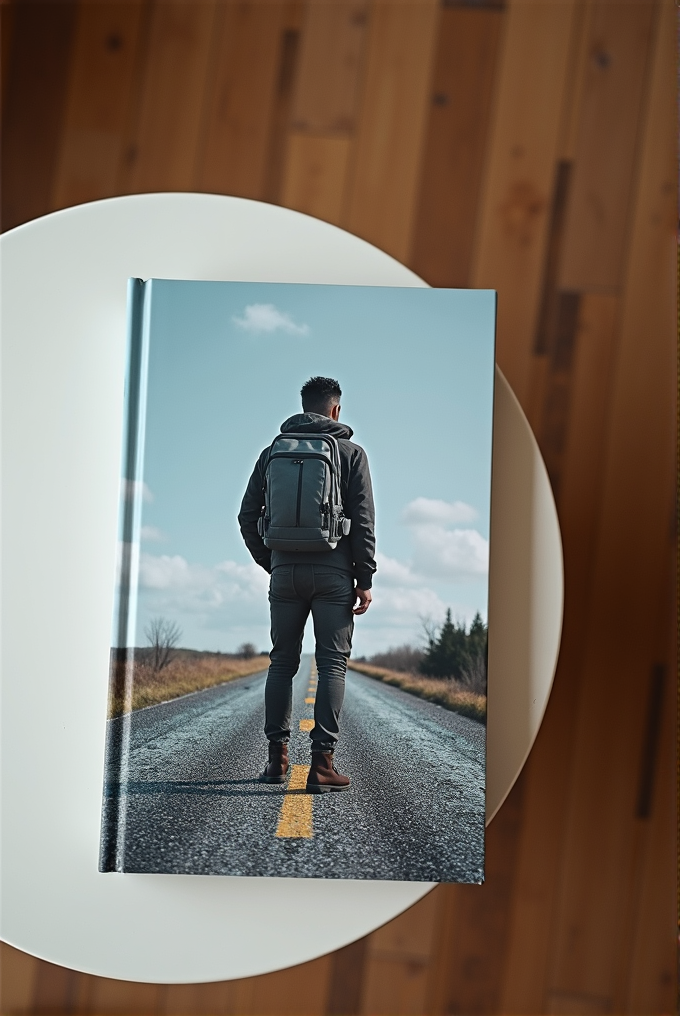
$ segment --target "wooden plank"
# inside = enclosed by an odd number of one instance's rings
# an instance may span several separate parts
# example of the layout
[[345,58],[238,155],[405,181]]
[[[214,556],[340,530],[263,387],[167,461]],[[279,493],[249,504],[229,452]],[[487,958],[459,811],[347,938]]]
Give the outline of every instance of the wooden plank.
[[331,0],[331,3],[308,3],[305,17],[292,117],[293,131],[347,135],[354,132],[368,22],[368,0]]
[[195,185],[195,175],[207,76],[211,61],[211,44],[215,13],[215,0],[204,0],[200,3],[193,3],[188,0],[154,0],[144,77],[139,104],[139,117],[132,136],[129,156],[121,174],[119,186],[123,192],[135,192],[173,190],[191,190]]
[[133,86],[136,52],[140,34],[144,0],[129,0],[123,4],[119,2],[88,3],[80,5],[71,65],[69,89],[63,126],[60,135],[60,149],[53,187],[51,205],[53,209],[115,195]]
[[[499,1011],[503,1013],[545,1014],[547,1005],[545,990],[546,971],[549,959],[554,902],[560,857],[567,780],[573,747],[573,705],[570,694],[572,670],[567,663],[560,662],[548,707],[532,752],[523,770],[525,789],[524,813],[518,849],[518,861],[514,891],[508,906],[508,944],[500,993]],[[563,639],[562,659],[566,648],[575,648]]]
[[367,938],[365,937],[331,954],[331,968],[329,988],[325,1011],[328,1016],[354,1016],[360,1012],[367,953]]
[[635,874],[632,847],[640,756],[644,734],[644,691],[657,651],[657,622],[666,592],[665,580],[671,548],[670,527],[673,498],[674,343],[675,295],[673,244],[674,174],[671,86],[671,61],[667,59],[668,24],[660,20],[656,36],[658,45],[648,102],[638,189],[628,253],[619,350],[613,387],[599,528],[577,730],[579,748],[573,770],[550,991],[608,998],[613,1006],[618,960],[622,952]]
[[11,61],[14,20],[16,4],[10,0],[0,0],[0,79],[1,95],[0,108],[4,117],[5,104]]
[[534,355],[530,360],[528,395],[523,407],[535,434],[540,433],[549,374],[548,350],[552,347],[557,320],[558,296],[558,276],[564,240],[564,228],[572,175],[578,125],[582,101],[584,68],[589,56],[587,52],[587,31],[590,21],[591,4],[581,3],[576,5],[573,13],[569,51],[565,74],[564,100],[561,113],[553,191],[544,262],[542,288],[534,338]]
[[37,1016],[43,1014],[58,1012],[70,1012],[73,1006],[77,989],[77,974],[70,969],[43,961],[39,961],[35,977],[35,986],[31,1012]]
[[75,997],[73,1007],[69,1011],[87,1016],[92,1013],[108,1016],[108,1014],[143,1013],[147,1016],[155,1016],[163,1011],[162,1003],[166,989],[164,985],[149,984],[76,974],[77,982],[74,993]]
[[[616,350],[616,333],[620,300],[611,294],[586,294],[580,298],[576,345],[570,385],[570,406],[564,448],[564,460],[556,465],[561,473],[560,511],[564,522],[565,538],[569,539],[571,575],[582,590],[595,548],[597,511],[605,462],[605,441]],[[586,622],[582,615],[581,624]]]
[[377,955],[371,958],[367,971],[363,992],[362,1006],[360,1012],[372,1016],[419,1016],[425,1011],[424,1007],[428,988],[428,962],[420,957],[409,958],[403,957],[395,958]]
[[441,11],[433,81],[430,92],[429,123],[425,142],[418,208],[410,266],[432,286],[464,287],[468,285],[484,153],[486,144],[492,92],[503,13],[500,8],[446,7]]
[[234,1012],[234,990],[235,982],[231,981],[200,984],[180,984],[164,986],[164,997],[161,1012],[166,1016],[185,1016],[190,1013],[194,1016],[221,1016],[221,1014],[230,1014]]
[[33,1005],[36,978],[39,961],[34,957],[27,954],[4,943],[0,943],[0,1012],[9,1016],[31,1013]]
[[495,90],[495,99],[470,279],[471,286],[499,290],[497,360],[523,406],[527,404],[532,348],[539,306],[555,167],[558,154],[562,110],[565,102],[575,5],[571,0],[553,4],[537,4],[511,0],[507,10]]
[[628,217],[647,63],[655,4],[605,0],[594,0],[588,31],[587,50],[589,58],[584,67],[583,97],[571,195],[559,285],[565,289],[584,289],[590,287],[616,287],[620,285],[626,247],[625,240],[629,226]]
[[514,888],[518,844],[524,806],[523,778],[521,776],[486,832],[486,878],[483,886],[442,886],[443,918],[437,931],[436,942],[430,976],[427,1011],[434,1013],[488,1014],[503,1011],[499,1007],[499,994],[505,965],[509,927],[509,904]]
[[351,148],[350,136],[355,126],[362,62],[367,31],[367,0],[335,0],[331,3],[309,4],[306,11],[291,118],[292,129],[287,138],[281,195],[276,195],[284,205],[339,225],[342,221]]
[[294,90],[297,75],[300,44],[300,31],[298,27],[286,27],[282,35],[277,85],[271,120],[263,196],[268,201],[275,203],[280,201],[285,165],[286,143],[290,123]]
[[17,4],[13,17],[12,54],[8,74],[6,101],[2,127],[1,165],[2,185],[2,228],[7,229],[49,212],[53,177],[59,145],[59,135],[67,89],[70,51],[75,24],[76,4],[73,0],[58,3],[38,2]]
[[[560,659],[548,709],[525,770],[525,810],[521,836],[516,887],[511,905],[509,943],[500,1002],[501,1011],[511,1013],[545,1013],[550,1005],[571,1007],[574,1012],[601,1004],[595,999],[572,996],[547,998],[545,987],[568,797],[571,761],[574,753],[577,696],[583,668],[583,630],[588,621],[593,557],[595,552],[606,447],[612,375],[616,348],[619,301],[609,294],[587,294],[580,298],[573,366],[568,379],[569,414],[564,453],[555,466],[561,474],[559,510],[565,558],[565,610]],[[545,356],[549,372],[552,357]]]
[[433,891],[401,914],[368,936],[368,957],[380,956],[396,958],[401,956],[428,960],[431,953],[434,924],[439,904],[438,895]]
[[286,168],[281,203],[285,206],[314,216],[337,225],[341,223],[351,145],[350,139],[341,137],[320,137],[294,131],[289,137]]
[[530,368],[529,392],[524,408],[530,424],[537,435],[541,434],[546,393],[550,371],[550,351],[554,343],[558,324],[558,311],[560,302],[557,281],[563,242],[564,225],[572,166],[570,160],[560,159],[557,164],[546,246],[542,288],[534,342],[533,356]]
[[282,34],[286,29],[285,17],[287,5],[283,3],[233,1],[222,4],[216,31],[215,75],[211,79],[204,141],[196,185],[202,190],[260,199],[264,196],[271,125],[277,94],[281,87]]
[[[625,980],[624,1011],[658,1013],[672,1012],[677,1000],[676,896],[677,828],[677,726],[674,675],[677,667],[671,665],[666,676],[663,710],[650,817],[646,831],[645,854],[642,861],[640,894],[632,937],[630,961]],[[668,655],[675,664],[673,644]]]
[[330,956],[325,956],[313,961],[270,974],[245,979],[234,982],[234,1012],[241,1016],[314,1016],[323,1011],[327,996],[331,965]]
[[[669,504],[667,584],[659,583],[657,606],[656,659],[665,665],[665,690],[659,746],[654,744],[654,697],[650,696],[644,752],[640,761],[636,814],[645,832],[645,846],[636,875],[641,888],[627,928],[632,943],[619,968],[619,985],[614,997],[614,1004],[629,1011],[670,1012],[677,1001],[677,915],[675,906],[677,825],[674,819],[677,805],[676,730],[677,718],[673,675],[677,675],[677,603],[672,585],[677,576],[671,559],[676,527]],[[638,177],[638,198],[633,219],[624,310],[624,336],[628,345],[646,346],[647,329],[659,329],[667,338],[660,369],[673,370],[671,346],[676,318],[674,274],[675,245],[673,238],[675,209],[675,102],[670,93],[676,72],[675,31],[677,14],[670,0],[664,0],[659,9],[653,64],[647,100],[643,154]],[[667,423],[670,430],[677,413],[677,393],[664,375],[664,384],[656,394],[652,393],[653,378],[646,378],[644,398],[665,398],[669,408]],[[649,489],[649,497],[664,495]],[[673,454],[672,438],[667,451]]]
[[416,1014],[424,1012],[428,989],[428,977],[435,929],[440,902],[438,893],[432,892],[408,910],[368,936],[365,973],[360,1012],[370,1014]]
[[[577,1005],[595,1007],[602,997],[553,991],[549,999],[546,985],[549,957],[556,920],[555,910],[559,867],[563,859],[568,785],[575,745],[576,700],[581,681],[585,649],[583,633],[590,611],[598,612],[598,603],[591,600],[592,565],[597,546],[599,508],[607,459],[608,398],[619,337],[617,302],[612,296],[589,294],[581,298],[579,334],[572,384],[570,422],[565,447],[560,504],[560,516],[565,554],[566,591],[565,614],[560,661],[547,713],[525,770],[526,800],[517,885],[512,912],[512,926],[501,1005],[504,1012],[543,1013],[551,1006],[574,1012]],[[652,272],[658,271],[662,239],[648,237],[646,252],[657,251],[652,260]],[[649,219],[669,226],[669,213],[652,204],[646,212]],[[669,178],[646,188],[657,203]],[[670,166],[668,154],[664,157],[656,140],[653,161]],[[647,299],[654,302],[653,283]]]
[[404,0],[396,4],[389,0],[374,0],[371,10],[365,77],[345,227],[403,261],[407,261],[410,251],[418,188],[421,154],[428,109],[428,99],[438,17],[437,0]]

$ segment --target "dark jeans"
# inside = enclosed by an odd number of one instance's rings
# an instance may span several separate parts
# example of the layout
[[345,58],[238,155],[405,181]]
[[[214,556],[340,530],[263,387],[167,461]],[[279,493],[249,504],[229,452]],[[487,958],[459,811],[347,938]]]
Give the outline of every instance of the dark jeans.
[[265,690],[265,734],[269,740],[289,740],[291,732],[292,681],[299,667],[305,623],[311,610],[314,626],[318,683],[314,713],[315,724],[310,734],[313,750],[332,751],[338,739],[339,729],[338,720],[343,701],[347,660],[350,654],[353,625],[354,582],[349,574],[322,564],[294,564],[276,566],[271,575],[269,595],[271,615],[271,636],[273,645]]

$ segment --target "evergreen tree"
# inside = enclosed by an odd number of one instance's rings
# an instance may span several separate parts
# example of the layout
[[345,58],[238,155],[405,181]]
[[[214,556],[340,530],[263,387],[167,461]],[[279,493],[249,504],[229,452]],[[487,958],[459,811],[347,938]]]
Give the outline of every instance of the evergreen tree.
[[454,623],[448,608],[445,621],[437,636],[432,635],[429,640],[429,646],[420,668],[422,672],[433,676],[461,678],[464,670],[469,662],[467,650],[467,637],[464,623]]
[[428,631],[428,646],[419,669],[424,673],[432,676],[455,679],[468,685],[475,690],[484,693],[486,685],[487,628],[478,612],[475,616],[468,632],[463,622],[453,622],[450,608],[441,629]]
[[469,662],[469,666],[465,675],[466,682],[477,690],[486,692],[487,668],[488,636],[488,628],[483,621],[478,611],[474,617],[467,637]]

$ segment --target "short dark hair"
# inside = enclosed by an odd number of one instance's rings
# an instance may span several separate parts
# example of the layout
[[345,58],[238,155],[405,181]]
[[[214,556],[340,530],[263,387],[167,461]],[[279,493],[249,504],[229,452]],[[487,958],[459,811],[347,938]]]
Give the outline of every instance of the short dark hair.
[[302,386],[301,393],[303,411],[326,415],[333,405],[338,404],[342,395],[341,389],[337,380],[325,377],[316,376],[311,378]]

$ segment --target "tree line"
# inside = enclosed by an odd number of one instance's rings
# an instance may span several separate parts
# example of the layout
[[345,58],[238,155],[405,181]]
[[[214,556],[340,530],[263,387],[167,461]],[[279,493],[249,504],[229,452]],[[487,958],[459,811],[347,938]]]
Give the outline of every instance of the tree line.
[[481,694],[486,694],[488,642],[488,628],[477,611],[468,629],[463,621],[454,621],[449,608],[442,626],[436,626],[427,620],[423,622],[426,645],[423,650],[408,645],[392,648],[373,656],[367,661],[374,665],[412,673],[416,672],[435,678],[454,680]]

